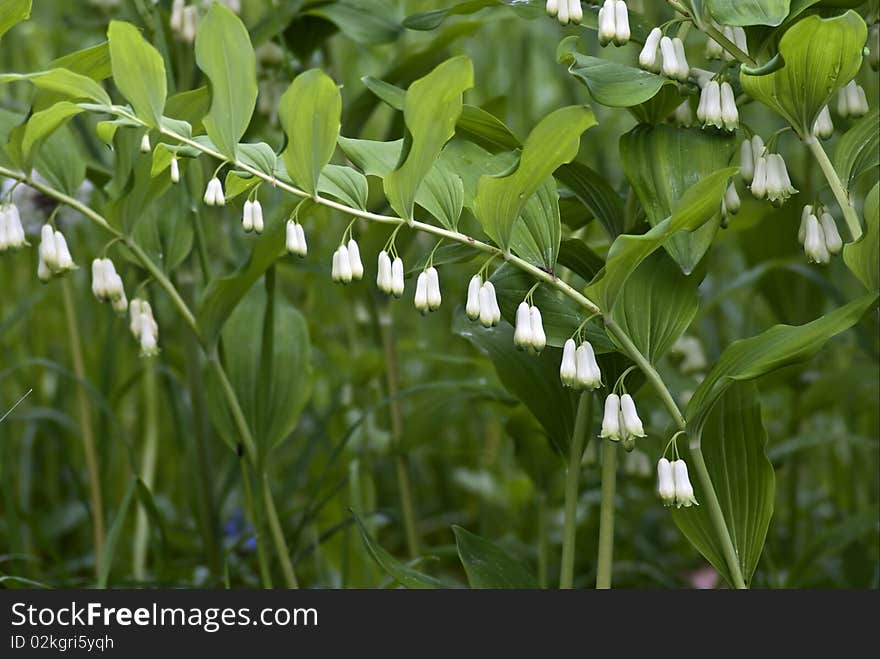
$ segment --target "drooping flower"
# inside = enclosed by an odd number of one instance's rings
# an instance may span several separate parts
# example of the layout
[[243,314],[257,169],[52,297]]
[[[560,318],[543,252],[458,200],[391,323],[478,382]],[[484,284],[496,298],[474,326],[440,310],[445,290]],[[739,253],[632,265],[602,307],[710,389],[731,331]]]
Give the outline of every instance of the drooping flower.
[[646,39],[644,46],[640,52],[639,59],[639,64],[642,68],[658,74],[661,70],[660,58],[658,56],[658,49],[663,35],[660,27],[654,27],[649,33]]
[[689,127],[693,125],[693,121],[694,117],[689,99],[684,101],[678,105],[673,113],[673,119],[676,125],[683,127]]
[[657,488],[658,494],[665,505],[669,506],[675,503],[676,495],[672,464],[665,457],[658,460],[657,471]]
[[179,163],[177,157],[173,155],[170,165],[170,180],[175,184],[180,181],[180,176]]
[[39,256],[38,269],[38,276],[41,281],[45,282],[54,276],[60,276],[76,268],[64,236],[60,231],[55,230],[47,224],[41,228],[41,240],[38,251]]
[[864,90],[855,80],[851,80],[846,86],[839,90],[837,110],[839,116],[843,118],[858,118],[863,116],[868,113],[869,107],[866,95]]
[[358,244],[352,237],[347,244],[347,259],[349,263],[351,274],[351,278],[354,280],[361,280],[364,273],[364,269],[360,255],[360,252]]
[[620,422],[620,399],[617,394],[611,393],[606,398],[604,408],[604,412],[601,430],[600,437],[618,441],[622,438]]
[[245,232],[249,232],[254,229],[253,210],[253,202],[246,200],[243,207],[242,223],[242,227]]
[[501,313],[494,286],[491,281],[488,280],[481,285],[479,294],[480,310],[479,320],[481,324],[487,328],[497,325],[501,319]]
[[[722,32],[726,38],[737,46],[741,51],[747,55],[749,54],[747,39],[747,35],[742,27],[725,26],[722,31]],[[734,55],[723,49],[723,59],[726,61],[733,61],[736,59]]]
[[712,80],[702,90],[696,114],[698,120],[705,126],[714,126],[719,129],[723,128],[721,96],[720,86],[717,81]]
[[827,105],[822,108],[815,121],[812,128],[812,132],[814,136],[824,140],[829,139],[833,134],[834,130],[834,126],[828,106]]
[[399,298],[403,295],[405,287],[404,274],[404,265],[402,260],[400,257],[396,257],[392,263],[392,283],[391,292],[394,297]]
[[429,310],[434,311],[439,308],[442,302],[442,298],[439,280],[439,274],[436,268],[432,266],[426,270],[427,282],[427,298]]
[[110,259],[103,258],[92,260],[92,292],[100,302],[111,302],[116,310],[122,309],[123,311],[129,307],[126,299],[123,282],[114,265]]
[[624,394],[620,397],[621,425],[627,436],[638,437],[646,437],[642,422],[637,413],[633,398],[628,394]]
[[699,505],[694,496],[694,491],[689,479],[687,466],[684,460],[678,459],[672,463],[675,497],[675,503],[677,507],[689,507],[693,505]]
[[842,250],[843,242],[836,225],[833,216],[826,211],[819,216],[819,223],[822,229],[824,239],[827,250],[831,254],[838,254]]
[[785,162],[782,156],[777,153],[767,155],[766,194],[768,200],[775,203],[782,203],[799,191],[793,187]]
[[414,299],[415,309],[424,315],[430,311],[428,300],[428,278],[425,271],[422,271],[417,278],[416,289]]
[[141,153],[149,153],[151,150],[151,144],[149,136],[149,132],[145,132],[141,139],[140,148]]
[[569,338],[565,343],[563,347],[563,354],[560,367],[560,378],[563,386],[574,388],[577,384],[576,346],[574,339]]
[[721,118],[724,129],[731,132],[735,130],[739,127],[739,116],[735,98],[732,87],[729,82],[724,81],[720,86],[721,100]]
[[812,213],[805,219],[805,227],[804,250],[809,260],[815,263],[826,264],[830,262],[830,255],[826,246],[824,233],[816,215]]
[[521,349],[525,349],[531,346],[532,342],[532,328],[531,323],[530,308],[527,302],[523,301],[519,305],[516,312],[516,318],[514,336],[514,343],[517,348]]
[[722,202],[722,215],[726,218],[728,214],[732,215],[736,215],[739,211],[741,207],[741,201],[736,188],[735,184],[732,180],[725,192]]
[[206,190],[203,199],[204,203],[209,206],[223,206],[225,203],[225,197],[222,185],[219,179],[215,176],[210,179],[206,187]]
[[475,321],[479,319],[481,314],[480,293],[482,282],[480,275],[475,275],[469,280],[466,304],[465,310],[468,317],[471,321]]
[[129,305],[130,317],[130,329],[135,338],[139,343],[141,356],[148,357],[158,354],[158,326],[153,315],[149,302],[135,297]]
[[0,253],[10,250],[16,250],[28,245],[18,209],[14,203],[0,208]]
[[601,371],[595,357],[595,353],[592,346],[588,341],[583,341],[576,351],[576,383],[580,389],[595,389],[601,386]]
[[615,0],[605,0],[603,5],[600,9],[598,15],[598,41],[601,46],[605,46],[612,42],[616,36],[616,4]]
[[252,213],[253,229],[255,233],[260,234],[264,231],[264,221],[262,205],[258,199],[254,199],[252,206]]
[[378,256],[377,269],[377,286],[382,293],[391,294],[392,290],[392,266],[389,254],[385,250],[381,250]]
[[352,276],[351,263],[349,259],[348,251],[345,245],[340,245],[333,255],[331,273],[331,277],[334,282],[346,284],[352,282]]
[[285,240],[285,244],[286,250],[290,253],[304,258],[307,254],[307,245],[304,232],[302,225],[290,218],[286,223]]
[[662,63],[661,72],[667,77],[683,82],[687,80],[690,74],[690,67],[687,61],[683,43],[681,39],[677,37],[673,39],[665,36],[660,39],[660,47],[662,58]]
[[531,306],[530,311],[531,339],[530,350],[535,353],[539,353],[546,347],[546,335],[543,327],[542,316],[540,311],[537,306]]

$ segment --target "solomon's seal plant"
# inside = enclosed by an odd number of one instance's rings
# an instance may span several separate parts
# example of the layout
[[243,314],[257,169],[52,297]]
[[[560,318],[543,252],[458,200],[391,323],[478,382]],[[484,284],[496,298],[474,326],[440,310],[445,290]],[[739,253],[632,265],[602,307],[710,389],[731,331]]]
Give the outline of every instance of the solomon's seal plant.
[[[43,58],[17,47],[34,30],[53,30],[53,9],[33,7],[26,0],[0,0],[3,53],[0,257],[5,294],[0,321],[6,355],[0,374],[20,392],[23,378],[41,372],[33,417],[6,419],[1,432],[71,433],[79,442],[63,462],[3,438],[14,458],[46,474],[65,473],[38,501],[18,483],[5,494],[19,514],[42,504],[71,519],[39,534],[61,556],[69,534],[77,550],[56,570],[23,567],[22,578],[77,584],[90,569],[95,583],[376,586],[389,580],[405,586],[542,587],[654,583],[684,585],[705,560],[730,587],[827,584],[810,570],[828,548],[799,545],[808,525],[848,539],[858,561],[871,554],[878,485],[866,477],[877,458],[878,147],[876,2],[479,0],[348,0],[94,3],[102,31],[79,21],[64,50]],[[2,529],[13,552],[39,552],[22,526],[29,514],[12,516]],[[855,484],[849,497],[835,495],[839,480]],[[115,313],[128,313],[130,341]],[[443,549],[455,535],[458,558]],[[88,542],[69,529],[90,528]]]

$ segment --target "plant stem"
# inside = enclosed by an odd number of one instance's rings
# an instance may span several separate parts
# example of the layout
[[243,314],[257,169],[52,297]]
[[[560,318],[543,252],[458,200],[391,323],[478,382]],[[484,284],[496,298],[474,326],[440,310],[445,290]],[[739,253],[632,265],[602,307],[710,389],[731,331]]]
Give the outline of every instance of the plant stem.
[[614,503],[616,488],[617,442],[603,440],[600,519],[596,589],[611,589],[614,536]]
[[78,381],[77,394],[80,426],[88,475],[93,524],[93,541],[95,553],[94,565],[96,578],[99,577],[103,556],[103,549],[105,532],[104,527],[102,493],[97,458],[96,444],[88,396],[84,388],[87,376],[85,370],[82,345],[69,278],[64,278],[61,282],[61,288],[74,373]]
[[385,360],[386,384],[388,393],[392,441],[392,449],[395,455],[395,466],[402,514],[408,552],[413,559],[419,556],[420,544],[417,526],[414,500],[410,476],[408,455],[401,448],[403,429],[403,417],[399,397],[399,374],[395,339],[391,322],[383,318],[381,310],[378,319]]
[[[139,477],[147,488],[152,490],[155,475],[158,444],[158,412],[157,367],[155,358],[146,358],[144,362],[144,441],[143,454]],[[134,538],[133,559],[133,575],[137,581],[146,581],[146,563],[148,547],[149,531],[147,512],[142,504],[138,508]]]
[[256,541],[258,561],[261,578],[261,583],[264,589],[271,589],[273,586],[268,564],[267,552],[265,546],[263,516],[258,513],[259,509],[254,498],[247,466],[247,463],[243,460],[239,460],[241,471],[245,495],[245,504],[248,510],[248,514],[253,524]]
[[285,580],[286,587],[292,589],[298,588],[298,584],[290,557],[290,553],[283,533],[267,476],[264,471],[262,478],[262,486],[265,508],[270,529]]
[[574,428],[570,444],[569,460],[567,466],[564,501],[564,519],[562,552],[559,589],[571,589],[573,585],[577,518],[577,507],[580,471],[587,434],[592,425],[593,393],[584,391],[580,396],[578,403]]
[[824,150],[819,139],[813,136],[805,138],[805,143],[813,154],[819,165],[842,211],[853,241],[858,240],[862,234],[862,227],[857,212],[850,202],[846,191],[833,165]]
[[536,509],[537,517],[537,552],[538,574],[538,582],[539,588],[543,589],[547,588],[548,556],[547,509],[547,497],[542,490],[537,497]]

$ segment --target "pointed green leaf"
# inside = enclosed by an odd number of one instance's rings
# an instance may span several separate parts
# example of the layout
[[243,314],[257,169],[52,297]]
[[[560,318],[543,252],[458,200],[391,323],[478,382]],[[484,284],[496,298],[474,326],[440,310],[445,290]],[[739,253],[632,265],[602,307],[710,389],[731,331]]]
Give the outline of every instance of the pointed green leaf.
[[559,168],[556,173],[558,180],[571,190],[574,194],[600,222],[612,239],[622,232],[624,210],[622,198],[600,174],[587,166],[579,162],[573,162]]
[[403,139],[390,142],[384,142],[347,138],[340,136],[337,141],[342,151],[353,164],[366,174],[372,176],[384,177],[395,169],[396,164],[399,160],[403,145]]
[[238,157],[241,162],[252,167],[269,176],[276,176],[276,155],[272,147],[262,141],[257,143],[242,143],[237,146]]
[[551,271],[554,267],[558,256],[561,237],[561,224],[556,184],[553,177],[548,177],[526,204],[519,219],[514,225],[511,240],[511,248],[513,252],[533,264],[542,266]]
[[108,30],[108,35],[111,63],[114,81],[118,89],[131,105],[136,116],[155,129],[159,126],[163,115],[167,92],[165,66],[162,57],[156,49],[144,39],[139,30],[131,24],[121,21],[111,21]]
[[454,134],[456,122],[461,114],[463,92],[473,86],[473,65],[466,56],[459,56],[442,63],[427,75],[415,81],[406,92],[404,115],[409,137],[405,144],[405,159],[399,167],[384,179],[385,193],[393,209],[403,218],[412,219],[417,190],[439,156],[443,147]]
[[350,167],[330,164],[324,168],[319,179],[317,188],[319,193],[329,195],[354,208],[365,210],[368,196],[368,184],[364,175]]
[[426,176],[416,195],[416,202],[426,210],[446,228],[452,230],[456,230],[458,222],[464,203],[464,192],[462,180],[443,160],[437,160]]
[[29,74],[0,74],[0,84],[24,80],[29,81],[39,88],[61,94],[69,99],[89,99],[100,105],[111,106],[111,99],[105,90],[94,80],[86,76],[78,74],[63,68],[58,68]]
[[872,111],[852,125],[837,143],[834,160],[835,168],[846,187],[850,190],[857,178],[862,174],[880,165],[880,108],[875,107]]
[[866,229],[859,241],[845,245],[843,249],[843,258],[845,263],[869,291],[880,291],[880,184],[875,184],[867,196],[864,207]]
[[781,24],[789,14],[790,0],[705,0],[706,6],[717,23],[724,25],[739,26],[764,25],[776,27]]
[[420,573],[397,560],[375,541],[359,517],[353,514],[365,546],[370,555],[385,572],[401,585],[409,589],[435,589],[449,587],[446,583],[433,577]]
[[16,24],[29,18],[31,10],[32,0],[3,0],[0,4],[0,38]]
[[281,122],[289,141],[282,154],[287,171],[293,181],[311,195],[316,193],[320,174],[332,157],[339,133],[341,118],[341,95],[335,82],[318,68],[299,74],[282,97],[279,112]]
[[453,527],[459,556],[467,575],[470,587],[474,589],[534,589],[539,588],[536,579],[524,566],[495,544],[458,526]]
[[475,202],[476,214],[487,234],[500,246],[505,249],[510,248],[513,226],[529,199],[546,179],[560,166],[573,160],[577,153],[581,134],[596,123],[592,111],[582,106],[569,106],[555,111],[543,119],[532,131],[524,144],[518,167],[513,173],[501,177],[487,176],[480,177]]
[[113,521],[108,531],[99,567],[98,576],[96,587],[101,590],[107,587],[112,566],[116,553],[123,527],[136,490],[137,478],[130,481]]
[[767,75],[755,76],[742,73],[740,79],[744,92],[773,109],[788,121],[801,138],[807,138],[820,111],[840,88],[847,84],[858,72],[862,62],[862,50],[867,40],[867,30],[864,20],[853,10],[842,15],[826,19],[811,15],[799,21],[785,32],[779,43],[779,52],[786,63],[783,68]]
[[61,101],[44,110],[34,113],[27,122],[22,139],[21,150],[23,161],[30,162],[33,149],[47,137],[70,119],[83,111],[76,105],[67,101]]
[[210,110],[203,122],[208,135],[223,155],[234,159],[237,155],[236,147],[250,124],[257,97],[256,66],[254,51],[246,28],[236,14],[220,3],[213,3],[199,26],[195,42],[196,63],[210,81],[211,101]]
[[[774,507],[775,471],[766,453],[767,435],[761,419],[761,408],[756,386],[752,383],[738,383],[726,391],[714,405],[702,430],[702,453],[739,561],[743,577],[748,585],[751,580],[761,554]],[[697,501],[702,505],[675,510],[673,516],[678,527],[698,550],[709,560],[728,582],[733,583],[718,541],[699,480],[691,476]],[[682,449],[682,457],[691,465],[687,452]]]

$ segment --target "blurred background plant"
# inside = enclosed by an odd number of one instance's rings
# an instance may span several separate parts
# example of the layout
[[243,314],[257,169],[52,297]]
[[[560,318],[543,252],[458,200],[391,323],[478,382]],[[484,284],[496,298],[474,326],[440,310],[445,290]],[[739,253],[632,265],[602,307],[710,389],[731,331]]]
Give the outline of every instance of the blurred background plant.
[[[468,280],[483,261],[441,248],[444,306],[425,319],[406,300],[390,302],[366,279],[349,287],[331,286],[328,263],[349,218],[328,209],[313,209],[305,219],[310,253],[304,260],[285,255],[271,268],[273,293],[298,311],[307,329],[298,345],[300,359],[275,368],[295,368],[302,408],[295,430],[274,448],[267,468],[299,583],[311,587],[376,587],[403,583],[410,569],[452,585],[469,582],[457,555],[475,542],[463,528],[502,547],[524,565],[543,588],[559,582],[566,456],[527,407],[530,386],[509,388],[471,328],[460,321]],[[31,388],[30,397],[0,424],[0,575],[3,585],[83,586],[102,581],[116,586],[255,587],[262,581],[241,460],[225,446],[212,421],[212,400],[195,340],[161,292],[151,298],[161,330],[161,354],[142,360],[123,320],[90,295],[88,259],[103,252],[105,241],[77,212],[62,206],[56,215],[81,266],[62,283],[38,284],[35,249],[0,257],[0,408],[7,409]],[[579,51],[632,65],[641,45],[600,50],[592,30],[548,19],[542,2],[497,3],[420,30],[406,28],[405,16],[459,4],[441,0],[227,1],[247,25],[256,50],[260,100],[246,137],[279,148],[285,143],[278,116],[279,98],[297,73],[318,66],[342,86],[344,136],[389,141],[403,134],[402,114],[383,104],[361,81],[367,75],[404,88],[453,54],[469,55],[476,83],[465,99],[499,117],[521,139],[552,109],[591,101],[588,90],[555,57],[562,37],[579,35]],[[878,340],[875,309],[854,330],[835,338],[817,358],[759,381],[770,457],[777,477],[775,513],[752,584],[761,587],[880,587]],[[840,258],[821,270],[807,263],[795,240],[802,202],[776,208],[743,196],[743,206],[698,269],[700,305],[686,341],[657,365],[682,405],[727,344],[778,323],[803,324],[863,292]],[[679,531],[655,495],[655,468],[668,422],[657,399],[644,387],[640,407],[650,436],[621,458],[616,499],[615,587],[715,587],[721,579]],[[139,26],[165,59],[170,102],[205,84],[184,26],[171,29],[171,0],[51,0],[35,3],[30,18],[2,36],[1,70],[26,73],[50,68],[58,57],[103,43],[111,18]],[[256,239],[240,230],[237,207],[210,208],[198,202],[214,164],[193,162],[184,183],[133,210],[175,231],[142,236],[191,307],[209,284],[246,264]],[[97,118],[82,113],[51,137],[36,166],[39,175],[88,203],[117,184],[114,153],[96,137]],[[601,173],[622,196],[628,191],[617,144],[637,123],[632,113],[592,103],[599,125],[583,137],[578,160]],[[600,496],[598,442],[590,440],[582,464],[574,586],[595,582]],[[262,323],[254,320],[265,300],[263,279],[223,329],[225,345],[260,344]],[[805,147],[793,138],[778,143],[804,200],[818,197],[825,183]],[[605,254],[611,239],[585,207],[563,193],[561,208],[566,235],[576,232],[598,254]],[[26,85],[0,86],[0,132],[5,138],[29,110],[34,91]],[[57,203],[23,184],[12,193],[31,238]],[[755,102],[740,107],[742,121],[765,136],[783,126],[782,120]],[[400,462],[409,470],[417,538],[407,538],[398,492]],[[374,225],[355,228],[369,271],[391,230]],[[434,246],[428,237],[402,231],[397,246],[408,266],[415,266]],[[629,2],[650,27],[673,17],[665,2]],[[267,214],[289,214],[293,202],[276,190],[263,190]],[[89,443],[100,487],[99,524],[91,522]],[[876,113],[878,76],[865,65],[858,77]],[[116,266],[129,282],[147,279],[120,247]],[[696,33],[687,43],[691,63],[701,60],[704,43]],[[859,187],[862,200],[876,179],[876,164]],[[269,580],[282,584],[281,567],[270,561]],[[371,204],[381,203],[381,185],[371,180]],[[858,9],[876,23],[876,1]],[[204,15],[203,3],[189,2],[195,18]],[[841,10],[822,7],[811,10],[830,15]],[[131,158],[139,138],[130,131]],[[642,232],[643,219],[625,231]]]

